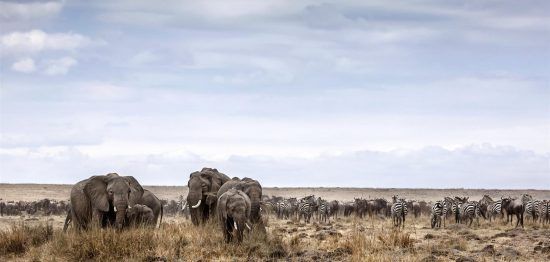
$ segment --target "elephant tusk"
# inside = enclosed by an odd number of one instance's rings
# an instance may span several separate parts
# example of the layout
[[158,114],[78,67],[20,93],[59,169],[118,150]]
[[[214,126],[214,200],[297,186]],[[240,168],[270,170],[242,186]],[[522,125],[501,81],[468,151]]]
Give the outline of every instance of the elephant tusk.
[[245,223],[245,224],[249,231],[250,229],[251,231],[251,227],[247,224],[249,223]]
[[114,206],[114,211],[117,212],[117,208],[118,207]]
[[238,230],[237,224],[234,220],[234,224],[235,230]]
[[198,203],[195,205],[191,207],[193,208],[198,208],[200,206],[202,199],[199,199]]
[[129,204],[128,207],[128,209],[131,209],[132,208]]

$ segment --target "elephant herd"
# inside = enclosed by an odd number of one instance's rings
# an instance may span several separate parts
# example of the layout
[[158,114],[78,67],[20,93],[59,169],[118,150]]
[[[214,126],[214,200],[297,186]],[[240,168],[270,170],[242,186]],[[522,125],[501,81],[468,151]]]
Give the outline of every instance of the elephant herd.
[[93,176],[79,182],[72,187],[70,195],[71,207],[67,215],[64,226],[64,231],[66,231],[71,222],[77,230],[85,230],[93,226],[122,228],[136,225],[155,226],[158,220],[162,221],[163,211],[163,206],[160,200],[151,192],[143,188],[135,178],[131,176],[119,176],[116,172],[101,176]]
[[213,168],[204,168],[200,171],[191,173],[189,178],[188,185],[189,191],[187,197],[187,204],[189,208],[191,218],[193,225],[199,225],[205,223],[208,219],[216,217],[216,215],[227,242],[231,241],[235,234],[237,241],[241,241],[245,229],[252,230],[253,227],[258,230],[265,232],[265,228],[261,219],[260,205],[262,198],[262,188],[259,182],[250,178],[244,178],[242,179],[235,177],[231,179],[226,175]]
[[[110,227],[120,229],[139,226],[145,226],[154,227],[161,224],[164,211],[164,204],[168,208],[177,205],[175,201],[169,205],[162,201],[151,192],[143,188],[139,182],[132,176],[121,176],[115,173],[99,176],[93,176],[77,183],[72,187],[70,195],[70,206],[64,224],[64,232],[71,224],[78,231],[86,230],[95,226],[103,228]],[[226,241],[230,242],[234,239],[241,242],[245,231],[258,230],[266,232],[261,218],[260,205],[262,198],[262,188],[259,182],[250,178],[230,178],[226,175],[213,168],[205,168],[190,174],[188,184],[189,190],[186,201],[186,205],[181,206],[182,209],[188,206],[192,223],[197,226],[204,224],[211,219],[218,222]]]

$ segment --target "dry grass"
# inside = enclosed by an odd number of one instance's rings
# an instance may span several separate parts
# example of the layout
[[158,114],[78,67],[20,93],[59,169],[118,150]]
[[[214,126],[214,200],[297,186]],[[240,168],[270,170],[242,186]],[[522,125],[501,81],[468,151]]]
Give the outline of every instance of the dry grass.
[[0,231],[0,254],[11,255],[18,255],[27,252],[30,248],[42,245],[53,237],[54,230],[51,224],[43,224],[36,226],[29,226],[24,223],[20,223],[18,224],[13,224],[11,228],[6,231]]
[[430,229],[428,217],[408,219],[405,229],[394,229],[389,219],[373,219],[341,218],[325,224],[316,222],[307,224],[303,222],[280,220],[270,217],[267,235],[255,234],[246,236],[242,243],[224,243],[222,234],[214,222],[201,227],[193,227],[189,221],[180,218],[168,217],[159,229],[138,228],[121,231],[106,229],[95,229],[81,233],[73,232],[63,233],[59,227],[43,221],[28,223],[17,222],[6,231],[0,231],[0,260],[46,261],[247,261],[420,261],[424,259],[431,261],[450,261],[469,258],[479,261],[508,261],[512,260],[537,261],[550,259],[550,239],[550,228],[526,222],[526,230],[515,229],[501,222],[490,224],[484,220],[478,225],[470,227],[452,224],[442,229]]

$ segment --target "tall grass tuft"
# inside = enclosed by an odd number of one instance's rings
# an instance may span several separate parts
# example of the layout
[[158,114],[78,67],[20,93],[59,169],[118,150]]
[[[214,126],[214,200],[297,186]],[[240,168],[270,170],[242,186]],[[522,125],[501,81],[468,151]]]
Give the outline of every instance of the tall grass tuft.
[[39,246],[51,239],[54,233],[53,226],[50,224],[43,224],[36,226],[30,226],[22,222],[19,224],[14,224],[6,231],[0,231],[0,255],[19,255],[24,253],[32,247]]

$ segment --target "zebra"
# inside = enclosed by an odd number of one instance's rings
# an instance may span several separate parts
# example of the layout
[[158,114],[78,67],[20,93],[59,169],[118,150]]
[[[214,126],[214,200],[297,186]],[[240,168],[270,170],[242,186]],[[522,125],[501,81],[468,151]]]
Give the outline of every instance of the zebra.
[[394,226],[399,227],[403,226],[403,229],[405,226],[405,219],[408,211],[406,201],[403,199],[397,199],[397,196],[394,196],[394,202],[391,208],[391,215]]
[[502,199],[500,199],[488,205],[487,210],[487,216],[490,222],[491,222],[493,217],[496,217],[499,213],[501,216],[502,219],[504,214],[502,207]]
[[277,217],[280,219],[288,219],[290,215],[290,204],[288,200],[285,199],[280,201],[277,204]]
[[318,211],[320,215],[320,219],[319,221],[323,220],[324,223],[326,223],[328,218],[329,224],[330,222],[330,203],[324,200],[320,200],[319,203]]
[[454,201],[453,199],[449,197],[445,197],[443,201],[443,220],[444,228],[446,225],[446,219],[453,214],[453,205]]
[[300,199],[298,206],[299,214],[298,218],[298,222],[299,222],[302,216],[303,216],[306,223],[309,223],[314,211],[314,208],[316,208],[315,200],[313,195]]
[[444,205],[444,201],[436,201],[432,207],[431,212],[431,228],[433,228],[437,226],[439,229],[441,226],[441,222],[443,214]]
[[[460,209],[460,218],[461,220],[465,219],[469,220],[469,225],[467,226],[471,226],[472,223],[475,217],[476,221],[476,222],[479,226],[479,216],[484,216],[482,212],[481,213],[481,208],[479,202],[474,201],[470,201],[470,202],[463,203]],[[468,222],[467,220],[466,223]]]
[[540,218],[542,225],[550,223],[550,201],[548,200],[544,200],[541,202],[540,209]]
[[541,201],[537,200],[530,200],[526,202],[525,207],[525,213],[526,215],[531,217],[533,221],[533,222],[537,221],[540,215],[540,209]]
[[455,223],[460,223],[461,221],[461,211],[462,205],[468,201],[469,197],[465,197],[461,198],[459,197],[455,197],[455,198],[452,205],[452,212],[455,217]]

